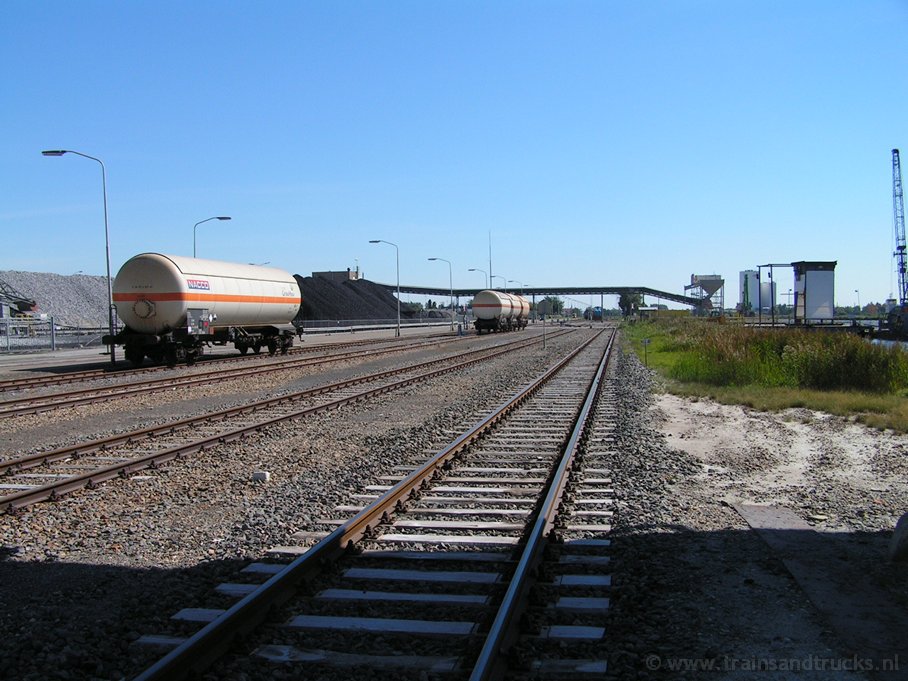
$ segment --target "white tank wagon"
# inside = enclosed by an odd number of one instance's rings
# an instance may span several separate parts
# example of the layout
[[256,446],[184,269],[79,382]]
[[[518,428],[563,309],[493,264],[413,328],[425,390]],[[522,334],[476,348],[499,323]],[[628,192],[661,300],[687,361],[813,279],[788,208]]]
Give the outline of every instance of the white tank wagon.
[[113,283],[113,300],[119,317],[127,327],[111,340],[124,346],[127,359],[138,365],[146,358],[171,364],[184,360],[190,363],[202,354],[205,343],[226,344],[231,341],[243,355],[251,349],[257,353],[265,346],[272,355],[279,349],[285,354],[293,344],[294,329],[291,323],[300,310],[301,300],[300,288],[294,276],[281,269],[153,253],[143,253],[130,259],[122,266]]
[[484,331],[506,331],[522,329],[526,327],[530,308],[529,302],[521,296],[492,290],[479,291],[473,299],[472,307],[475,320],[474,325],[480,335]]

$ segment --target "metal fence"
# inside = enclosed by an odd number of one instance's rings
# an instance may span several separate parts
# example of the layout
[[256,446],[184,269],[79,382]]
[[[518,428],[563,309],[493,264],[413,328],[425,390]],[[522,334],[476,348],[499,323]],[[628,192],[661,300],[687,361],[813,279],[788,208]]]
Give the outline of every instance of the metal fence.
[[[302,333],[318,333],[347,332],[359,330],[372,330],[396,328],[397,318],[387,319],[319,320],[298,320],[294,322]],[[401,328],[406,327],[451,326],[451,318],[425,317],[413,319],[400,319]],[[458,317],[454,322],[455,326],[464,323],[462,317]]]
[[54,350],[65,348],[94,347],[101,347],[101,337],[109,332],[106,327],[76,327],[55,325],[53,318],[42,319],[24,318],[0,318],[0,353],[12,353]]
[[[77,327],[56,325],[52,318],[43,319],[25,318],[0,318],[0,354],[45,351],[50,351],[67,348],[102,347],[101,338],[108,333],[107,327]],[[330,320],[305,320],[299,329],[304,333],[319,333],[348,332],[396,328],[397,318],[391,319]],[[450,318],[425,317],[413,319],[400,319],[401,327],[451,326]],[[473,319],[459,316],[454,322],[455,327],[459,326],[466,330]]]

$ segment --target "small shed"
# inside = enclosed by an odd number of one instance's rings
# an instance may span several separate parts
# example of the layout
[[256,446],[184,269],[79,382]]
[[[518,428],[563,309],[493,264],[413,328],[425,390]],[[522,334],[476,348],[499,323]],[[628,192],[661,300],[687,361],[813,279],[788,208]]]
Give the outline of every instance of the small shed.
[[834,271],[838,261],[800,261],[791,263],[794,273],[794,323],[808,323],[812,321],[829,320],[834,319]]

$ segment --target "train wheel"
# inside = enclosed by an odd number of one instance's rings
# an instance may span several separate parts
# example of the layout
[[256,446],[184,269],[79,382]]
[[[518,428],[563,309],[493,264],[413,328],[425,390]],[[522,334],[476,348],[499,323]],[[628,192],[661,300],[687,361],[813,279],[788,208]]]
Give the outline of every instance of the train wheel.
[[253,350],[255,354],[260,354],[261,350],[261,345],[257,344],[256,343],[253,347]]
[[248,347],[244,345],[237,348],[239,351],[241,355],[246,355],[249,349]]
[[274,339],[270,339],[267,343],[268,351],[271,356],[275,355],[277,350],[277,341]]

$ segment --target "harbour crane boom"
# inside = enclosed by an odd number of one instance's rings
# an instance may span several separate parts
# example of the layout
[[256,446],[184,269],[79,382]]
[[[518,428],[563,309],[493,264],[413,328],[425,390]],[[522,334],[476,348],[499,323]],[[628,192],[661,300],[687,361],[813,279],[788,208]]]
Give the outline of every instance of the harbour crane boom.
[[897,260],[898,283],[898,304],[888,312],[887,321],[890,332],[900,338],[908,338],[908,275],[906,271],[908,267],[908,252],[906,252],[906,239],[904,205],[900,164],[899,149],[892,149],[893,197],[893,206],[895,249],[893,255]]
[[895,250],[894,255],[897,260],[898,283],[899,289],[899,305],[904,308],[908,303],[908,278],[906,274],[908,255],[906,251],[906,239],[904,206],[899,151],[898,149],[892,149],[893,184],[893,207],[895,242]]

